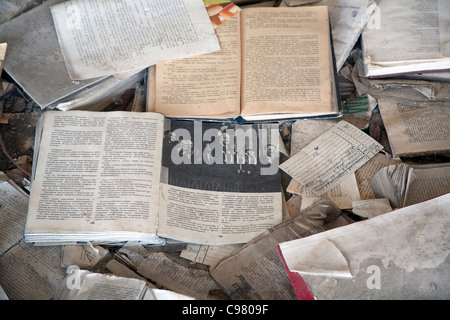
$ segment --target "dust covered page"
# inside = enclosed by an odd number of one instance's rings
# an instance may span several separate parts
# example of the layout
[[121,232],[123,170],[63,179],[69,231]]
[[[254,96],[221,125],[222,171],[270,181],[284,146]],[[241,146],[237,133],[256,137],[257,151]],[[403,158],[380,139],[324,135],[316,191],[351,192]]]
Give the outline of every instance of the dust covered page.
[[280,165],[280,168],[299,182],[320,196],[342,182],[347,176],[354,172],[378,153],[383,148],[379,143],[361,130],[344,121],[340,122],[320,136],[295,155]]
[[73,0],[50,7],[59,41],[69,74],[73,80],[80,80],[132,71],[140,70],[160,62],[178,59],[196,55],[219,51],[220,47],[215,32],[205,8],[202,0],[126,0],[103,1]]

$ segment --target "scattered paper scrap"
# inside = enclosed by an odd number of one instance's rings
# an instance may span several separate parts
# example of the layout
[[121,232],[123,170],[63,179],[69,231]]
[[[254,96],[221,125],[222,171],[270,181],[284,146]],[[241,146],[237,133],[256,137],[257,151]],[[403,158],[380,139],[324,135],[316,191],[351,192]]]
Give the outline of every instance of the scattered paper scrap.
[[362,131],[345,121],[341,121],[319,137],[295,155],[279,166],[280,168],[299,182],[319,195],[322,195],[340,183],[343,179],[356,170],[382,150],[382,146],[378,142]]

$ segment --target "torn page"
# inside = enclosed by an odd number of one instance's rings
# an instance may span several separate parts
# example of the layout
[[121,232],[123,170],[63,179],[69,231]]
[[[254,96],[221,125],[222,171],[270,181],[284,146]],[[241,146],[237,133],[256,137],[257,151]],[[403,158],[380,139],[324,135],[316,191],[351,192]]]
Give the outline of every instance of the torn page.
[[352,276],[347,261],[341,252],[331,240],[325,239],[321,240],[307,248],[302,254],[302,259],[297,262],[295,266],[295,271],[300,273],[303,275],[316,275],[340,278],[351,278]]
[[34,0],[4,0],[0,1],[0,24],[5,22],[13,18],[18,15],[24,11],[31,5],[37,1]]
[[372,218],[381,214],[387,213],[393,210],[391,206],[388,198],[382,198],[380,199],[371,199],[355,201],[352,204],[352,212],[357,215],[363,218]]
[[313,1],[309,0],[283,0],[279,7],[290,6],[296,6],[305,4],[319,6],[328,6],[330,14],[330,18],[333,40],[333,44],[336,60],[336,68],[338,72],[341,69],[360,36],[363,30],[370,18],[376,6],[374,0],[317,0]]
[[450,106],[450,83],[437,80],[411,79],[407,76],[399,76],[395,78],[391,78],[371,79],[364,76],[363,65],[361,58],[357,57],[352,72],[352,79],[359,95],[368,94],[379,100],[387,100],[399,103],[403,103],[408,105],[415,106],[429,107],[433,106],[440,107],[446,107]]
[[297,299],[281,260],[280,259],[276,247],[281,242],[304,237],[319,232],[348,224],[349,222],[341,213],[340,209],[330,201],[326,199],[321,200],[291,219],[276,226],[268,232],[253,240],[217,264],[211,267],[210,271],[212,276],[232,299],[275,300],[288,300]]
[[59,41],[70,77],[74,80],[80,80],[138,70],[165,61],[174,60],[207,53],[219,51],[220,47],[212,25],[202,0],[171,0],[167,1],[157,0],[152,1],[126,0],[104,1],[100,2],[85,0],[74,0],[50,7]]
[[70,274],[61,282],[61,286],[58,292],[55,296],[55,300],[142,300],[146,293],[147,289],[146,282],[138,279],[125,278],[112,275],[98,273],[94,273],[84,270],[74,270],[74,272]]
[[62,258],[62,267],[68,267],[71,265],[76,265],[82,268],[88,269],[92,267],[102,259],[108,255],[108,250],[100,246],[96,245],[92,246],[88,245],[67,245],[62,247],[63,251]]
[[424,107],[415,107],[379,99],[378,103],[381,116],[388,135],[389,140],[394,157],[409,157],[429,154],[444,153],[450,152],[450,108]]
[[374,157],[357,170],[355,172],[356,177],[360,194],[362,200],[369,199],[373,199],[377,198],[377,197],[371,185],[372,178],[383,168],[387,166],[396,164],[400,164],[403,162],[401,160],[389,158],[383,153],[379,153]]
[[448,31],[450,26],[450,3],[446,0],[404,0],[390,1],[376,0],[377,8],[362,34],[362,43],[366,76],[382,76],[415,72],[445,70],[449,68],[450,56],[450,35]]
[[431,199],[433,198],[450,192],[450,164],[446,163],[441,164],[417,165],[412,165],[414,176],[415,174],[415,180],[411,184],[409,192],[405,200],[405,206],[414,204]]
[[120,249],[117,255],[126,257],[131,265],[139,274],[163,287],[178,293],[199,299],[216,299],[208,294],[212,290],[221,289],[211,276],[207,270],[186,267],[170,259],[163,252],[152,252],[141,246],[129,246],[127,245]]
[[340,183],[343,179],[352,173],[377,154],[383,148],[380,144],[364,132],[345,121],[341,121],[312,142],[298,153],[279,166],[281,169],[317,194],[322,195]]
[[402,299],[448,299],[450,295],[450,269],[448,227],[450,220],[449,210],[450,202],[450,194],[428,201],[400,209],[368,219],[299,239],[281,243],[279,248],[288,269],[293,272],[302,269],[297,267],[303,264],[303,260],[308,253],[322,241],[331,241],[338,250],[334,250],[334,255],[345,257],[352,277],[348,278],[323,276],[315,276],[299,273],[306,282],[311,292],[316,299]]
[[[325,197],[327,197],[336,204],[339,208],[344,209],[352,209],[352,202],[355,201],[360,200],[360,195],[357,183],[354,172],[343,179],[341,183],[322,195]],[[302,201],[301,208],[302,210],[308,207],[313,203],[321,199],[317,195],[308,188],[304,188],[302,194]]]
[[375,194],[379,197],[390,199],[391,204],[394,209],[400,208],[405,205],[405,199],[407,198],[411,183],[415,180],[415,174],[411,167],[405,164],[400,164],[398,165],[391,165],[380,170],[373,178],[371,183]]
[[341,69],[360,36],[364,28],[368,22],[377,4],[372,0],[322,0],[313,4],[314,5],[327,5],[330,13],[330,20],[332,29],[333,43],[336,59],[336,67],[338,72]]
[[188,244],[186,249],[180,253],[180,257],[187,259],[195,263],[199,263],[210,266],[215,264],[224,258],[232,254],[232,252],[243,246],[239,244],[237,245],[211,246],[209,245],[204,245]]
[[[323,197],[327,197],[331,200],[342,209],[352,209],[352,202],[360,199],[360,195],[358,186],[355,175],[351,174],[342,181],[341,183],[322,195]],[[320,198],[316,194],[293,179],[292,180],[287,187],[286,191],[293,194],[301,196],[302,198],[301,208],[304,209],[309,206]]]

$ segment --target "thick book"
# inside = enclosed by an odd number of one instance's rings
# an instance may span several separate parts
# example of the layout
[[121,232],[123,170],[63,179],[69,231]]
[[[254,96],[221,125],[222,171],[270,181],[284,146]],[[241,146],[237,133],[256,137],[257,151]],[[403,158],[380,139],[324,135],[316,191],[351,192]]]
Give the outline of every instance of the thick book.
[[399,76],[411,74],[442,71],[450,69],[450,36],[448,30],[450,26],[450,2],[446,0],[406,0],[388,1],[376,0],[377,6],[362,33],[362,43],[364,63],[366,77],[374,77]]
[[240,12],[215,29],[221,46],[220,52],[157,64],[149,74],[149,93],[147,103],[147,110],[161,113],[169,117],[182,118],[199,118],[222,119],[241,117],[250,121],[259,120],[325,116],[330,117],[338,117],[341,113],[339,90],[336,79],[336,69],[333,50],[328,9],[325,5],[313,7],[283,7],[242,8]]
[[138,241],[144,244],[158,244],[170,239],[193,243],[219,245],[247,242],[280,222],[282,218],[281,174],[278,168],[279,156],[279,129],[277,124],[238,124],[234,122],[214,122],[188,121],[169,119],[158,113],[142,112],[47,111],[41,117],[37,127],[32,182],[24,241],[37,244],[102,243],[122,243],[126,241]]

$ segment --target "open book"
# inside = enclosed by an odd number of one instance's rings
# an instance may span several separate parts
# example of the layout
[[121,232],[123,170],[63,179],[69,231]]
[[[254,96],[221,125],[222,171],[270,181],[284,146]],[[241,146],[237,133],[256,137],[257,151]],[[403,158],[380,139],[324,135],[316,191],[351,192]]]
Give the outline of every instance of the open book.
[[257,120],[320,116],[340,116],[340,105],[330,31],[328,8],[324,6],[286,8],[276,7],[244,8],[237,14],[215,29],[221,46],[220,52],[157,64],[155,68],[150,67],[149,78],[149,93],[147,101],[147,110],[158,112],[170,117],[189,118],[205,118],[218,119],[242,117],[246,120]]
[[163,243],[164,237],[199,244],[220,244],[245,243],[282,220],[282,202],[278,146],[280,137],[278,125],[264,124],[241,125],[229,123],[171,120],[157,113],[67,111],[69,112],[47,111],[42,116],[37,127],[33,178],[24,241],[39,244],[62,244],[86,242],[97,243],[120,243],[126,241],[139,241],[143,244]]

